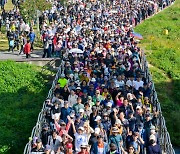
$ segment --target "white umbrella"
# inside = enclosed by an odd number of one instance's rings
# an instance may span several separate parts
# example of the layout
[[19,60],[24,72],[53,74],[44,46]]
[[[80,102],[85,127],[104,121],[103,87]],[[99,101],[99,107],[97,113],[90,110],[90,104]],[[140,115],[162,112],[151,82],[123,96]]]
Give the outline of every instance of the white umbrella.
[[110,10],[110,13],[118,13],[118,11],[116,10]]
[[154,2],[152,1],[148,1],[149,3],[154,4]]
[[74,53],[81,54],[85,52],[77,48],[74,48],[70,50],[69,53]]

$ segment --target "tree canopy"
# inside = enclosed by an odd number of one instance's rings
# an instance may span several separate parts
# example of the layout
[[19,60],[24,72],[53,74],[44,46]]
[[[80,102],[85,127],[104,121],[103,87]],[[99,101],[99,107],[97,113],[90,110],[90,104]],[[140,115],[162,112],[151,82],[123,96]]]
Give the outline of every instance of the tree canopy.
[[37,10],[41,11],[40,12],[50,9],[52,5],[51,3],[45,0],[26,0],[20,4],[20,12],[22,16],[24,19],[25,20],[28,22],[29,22],[34,19],[35,19],[37,14]]

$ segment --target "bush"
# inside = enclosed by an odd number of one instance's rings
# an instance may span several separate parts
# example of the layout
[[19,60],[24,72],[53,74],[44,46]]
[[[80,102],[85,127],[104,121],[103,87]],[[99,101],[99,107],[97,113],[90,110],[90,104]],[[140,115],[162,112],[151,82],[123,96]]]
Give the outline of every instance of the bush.
[[39,114],[43,102],[46,97],[49,88],[46,83],[45,74],[41,73],[39,67],[27,64],[21,63],[17,63],[10,61],[6,61],[4,62],[0,62],[0,103],[0,133],[0,153],[22,153],[26,143],[28,142],[28,137],[30,136],[32,129],[35,124],[37,120],[38,112]]

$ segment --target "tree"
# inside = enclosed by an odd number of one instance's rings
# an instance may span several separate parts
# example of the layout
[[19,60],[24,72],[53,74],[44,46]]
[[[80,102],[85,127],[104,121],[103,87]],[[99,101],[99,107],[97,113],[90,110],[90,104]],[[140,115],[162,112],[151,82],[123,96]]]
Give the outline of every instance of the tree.
[[35,19],[37,15],[37,10],[41,11],[40,12],[50,9],[52,7],[51,3],[45,0],[26,0],[23,2],[21,2],[20,7],[20,12],[23,18],[26,22],[29,22]]

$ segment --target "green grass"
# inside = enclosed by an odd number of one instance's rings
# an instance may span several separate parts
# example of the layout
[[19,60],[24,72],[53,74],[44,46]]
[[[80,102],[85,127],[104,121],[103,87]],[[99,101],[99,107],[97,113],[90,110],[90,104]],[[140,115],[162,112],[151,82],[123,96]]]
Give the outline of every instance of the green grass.
[[[180,108],[180,68],[179,70],[180,62],[180,1],[178,0],[175,3],[175,4],[139,25],[135,29],[135,31],[141,33],[145,39],[141,41],[140,46],[145,50],[148,61],[151,65],[150,69],[155,85],[161,105],[163,114],[165,117],[167,127],[170,134],[173,145],[180,146],[180,131],[178,126],[180,126],[180,112],[179,114]],[[165,35],[164,32],[165,29],[167,29],[169,33],[168,35]]]
[[46,97],[51,84],[47,84],[48,81],[47,78],[48,75],[43,73],[40,68],[36,66],[23,63],[17,63],[10,61],[0,62],[0,112],[0,153],[14,154],[18,154],[23,153],[23,150],[27,142],[33,128],[37,120],[38,113],[39,113],[42,107],[42,104]]

